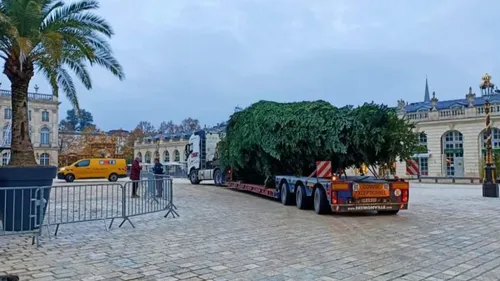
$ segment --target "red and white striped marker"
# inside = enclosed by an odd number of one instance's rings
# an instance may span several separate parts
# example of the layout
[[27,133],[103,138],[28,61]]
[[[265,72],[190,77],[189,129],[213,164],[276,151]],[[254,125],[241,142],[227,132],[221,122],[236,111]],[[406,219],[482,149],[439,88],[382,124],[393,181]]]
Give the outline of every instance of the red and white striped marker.
[[314,172],[309,176],[309,178],[316,174],[316,177],[321,178],[327,178],[332,177],[332,172],[331,161],[316,161],[316,168]]
[[418,163],[416,160],[412,159],[406,161],[406,174],[409,175],[417,175],[419,174],[419,170]]

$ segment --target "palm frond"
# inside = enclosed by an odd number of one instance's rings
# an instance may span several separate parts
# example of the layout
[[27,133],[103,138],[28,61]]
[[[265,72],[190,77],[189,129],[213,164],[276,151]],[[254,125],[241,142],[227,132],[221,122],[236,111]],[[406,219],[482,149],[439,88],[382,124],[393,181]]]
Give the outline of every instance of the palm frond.
[[79,111],[79,104],[75,85],[71,76],[67,71],[67,70],[61,67],[60,66],[57,70],[57,82],[60,86],[65,94],[67,98],[74,108],[78,111]]
[[91,89],[92,87],[92,82],[89,74],[85,64],[86,63],[82,62],[81,58],[73,58],[69,55],[65,56],[64,55],[63,64],[64,64],[68,66],[76,75],[82,83],[87,89]]
[[88,66],[98,65],[105,68],[121,80],[125,79],[124,70],[112,53],[112,49],[107,40],[114,34],[112,27],[104,18],[91,12],[99,8],[99,0],[81,0],[68,3],[62,0],[2,0],[0,4],[0,51],[6,55],[1,57],[7,60],[10,55],[22,62],[27,61],[35,65],[37,71],[46,77],[52,87],[54,95],[58,96],[60,89],[77,109],[78,103],[75,85],[70,72],[88,89],[92,89],[92,82],[88,70]]
[[116,76],[121,80],[125,79],[125,77],[124,72],[122,67],[114,56],[108,52],[99,52],[95,54],[95,58],[91,62],[91,64],[95,63],[109,70],[112,74]]

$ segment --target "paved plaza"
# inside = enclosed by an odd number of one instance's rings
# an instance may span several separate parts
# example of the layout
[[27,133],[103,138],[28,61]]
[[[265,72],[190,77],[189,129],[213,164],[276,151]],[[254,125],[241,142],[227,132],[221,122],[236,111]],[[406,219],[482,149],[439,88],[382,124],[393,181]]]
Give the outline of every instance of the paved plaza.
[[9,236],[0,238],[0,273],[18,274],[23,280],[289,280],[380,280],[500,280],[500,199],[488,199],[481,197],[481,189],[477,186],[413,184],[410,194],[410,210],[401,212],[396,216],[362,215],[337,215],[319,216],[312,211],[302,211],[294,207],[284,207],[280,203],[253,195],[208,185],[193,186],[179,181],[175,185],[175,202],[181,217],[164,219],[163,212],[132,218],[136,228],[126,224],[121,228],[114,227],[106,233],[102,222],[62,225],[57,237],[50,240],[44,236],[40,249],[32,246],[29,237]]

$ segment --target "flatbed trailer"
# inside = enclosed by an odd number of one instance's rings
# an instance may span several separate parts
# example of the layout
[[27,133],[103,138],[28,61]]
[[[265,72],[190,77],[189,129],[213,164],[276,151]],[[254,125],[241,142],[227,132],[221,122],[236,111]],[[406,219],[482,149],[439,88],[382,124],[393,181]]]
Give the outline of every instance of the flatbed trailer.
[[378,179],[368,176],[360,176],[340,178],[333,176],[328,178],[285,176],[275,176],[275,188],[267,188],[261,185],[249,184],[238,181],[227,180],[224,184],[227,188],[242,190],[263,195],[280,201],[284,205],[290,205],[294,204],[300,209],[308,209],[312,206],[317,214],[356,212],[369,211],[377,211],[382,214],[397,214],[400,210],[404,210],[408,209],[409,194],[409,183],[403,180],[392,180]]

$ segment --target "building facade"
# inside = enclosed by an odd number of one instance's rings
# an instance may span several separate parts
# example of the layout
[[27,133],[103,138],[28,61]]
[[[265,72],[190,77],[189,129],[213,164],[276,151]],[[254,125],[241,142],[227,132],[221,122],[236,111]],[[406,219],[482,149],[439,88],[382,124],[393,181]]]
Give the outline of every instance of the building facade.
[[148,137],[141,140],[137,140],[134,145],[134,155],[142,159],[143,162],[148,164],[153,163],[154,158],[159,158],[161,162],[175,162],[184,163],[186,160],[185,156],[186,146],[191,135],[191,133],[180,133],[176,134],[166,134],[163,136]]
[[[31,140],[34,148],[36,161],[41,165],[49,165],[58,166],[58,113],[59,103],[57,97],[51,95],[38,93],[38,87],[35,85],[35,93],[28,93],[28,105],[29,131]],[[2,129],[2,133],[0,141],[2,147],[10,148],[11,138],[11,121],[12,117],[11,92],[7,90],[0,90],[0,125]],[[10,150],[5,148],[2,152],[2,158],[1,165],[7,165],[10,159]]]
[[[500,152],[500,91],[493,84],[490,75],[486,74],[482,77],[482,82],[479,86],[480,95],[476,95],[471,86],[461,99],[440,101],[438,95],[434,92],[430,96],[428,84],[426,80],[424,99],[422,102],[408,103],[402,100],[398,101],[398,112],[401,118],[407,118],[416,124],[416,131],[420,133],[419,138],[423,153],[415,153],[414,159],[418,167],[418,172],[423,177],[427,176],[434,177],[479,177],[484,166],[485,144],[485,101],[488,100],[491,105],[492,135],[492,146],[495,151]],[[408,163],[398,162],[396,166],[396,174],[401,177],[415,176],[408,172]]]

